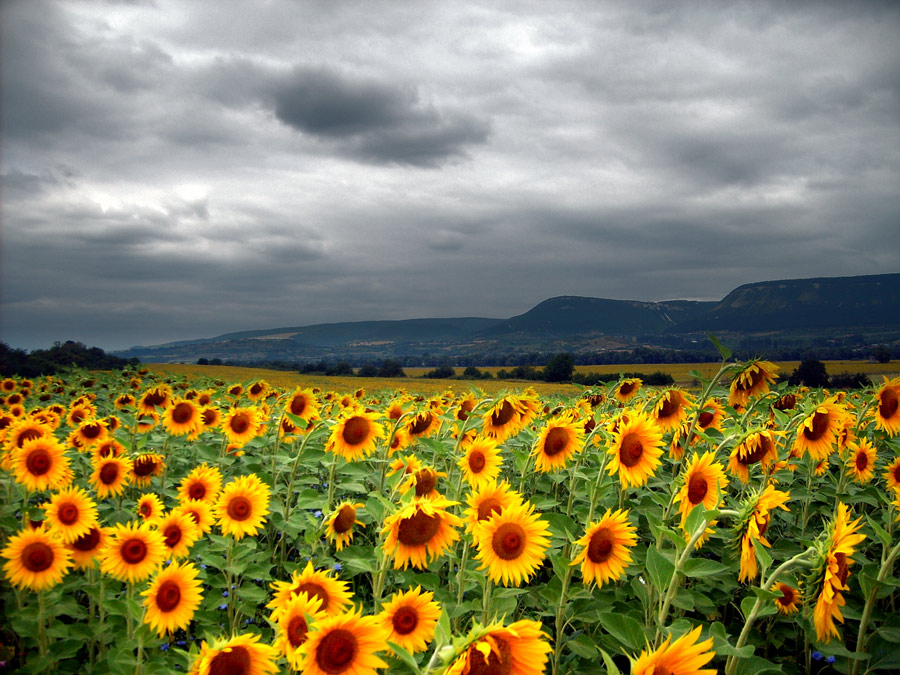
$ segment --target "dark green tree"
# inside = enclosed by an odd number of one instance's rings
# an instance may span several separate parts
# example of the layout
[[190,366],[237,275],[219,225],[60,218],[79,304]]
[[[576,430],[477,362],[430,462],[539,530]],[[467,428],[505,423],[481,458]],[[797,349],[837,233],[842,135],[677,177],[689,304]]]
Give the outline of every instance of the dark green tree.
[[574,356],[568,352],[555,355],[545,366],[543,372],[543,379],[548,382],[568,382],[572,380],[572,376],[574,372]]

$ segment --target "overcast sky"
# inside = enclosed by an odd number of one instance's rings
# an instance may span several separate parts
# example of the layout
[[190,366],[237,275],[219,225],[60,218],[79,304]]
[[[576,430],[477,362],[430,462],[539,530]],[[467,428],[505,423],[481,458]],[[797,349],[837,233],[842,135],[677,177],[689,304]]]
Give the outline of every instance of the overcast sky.
[[0,340],[30,350],[71,338],[108,349],[211,336],[231,331],[341,321],[452,316],[511,317],[552,296],[575,295],[635,300],[720,299],[739,284],[773,279],[900,272],[900,3],[848,2],[378,2],[163,0],[140,2],[6,0],[2,1],[2,258]]

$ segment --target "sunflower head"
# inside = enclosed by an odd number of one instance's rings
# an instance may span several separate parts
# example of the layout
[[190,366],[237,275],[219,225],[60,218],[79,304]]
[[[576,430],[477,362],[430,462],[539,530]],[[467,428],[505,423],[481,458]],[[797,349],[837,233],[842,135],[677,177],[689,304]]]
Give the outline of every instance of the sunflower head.
[[875,395],[877,402],[874,412],[876,427],[884,431],[891,437],[895,436],[900,430],[900,377],[885,382]]
[[549,655],[552,651],[549,640],[540,622],[528,620],[521,620],[504,627],[501,623],[494,623],[487,626],[475,625],[467,636],[466,645],[463,650],[446,671],[446,675],[457,675],[505,673],[512,675],[541,675],[545,670]]
[[550,421],[545,425],[533,447],[532,453],[535,458],[535,465],[538,470],[544,473],[555,471],[565,468],[568,461],[583,449],[584,441],[584,423],[570,415],[559,417]]
[[668,389],[661,394],[654,405],[651,416],[656,424],[664,431],[675,429],[683,423],[687,417],[687,411],[691,401],[690,396],[678,389]]
[[144,604],[145,609],[144,622],[157,632],[160,637],[188,627],[202,599],[201,586],[197,569],[190,561],[159,568],[150,585],[141,595],[145,597]]
[[62,490],[52,496],[49,502],[43,506],[45,513],[45,520],[50,530],[55,531],[65,544],[71,544],[83,535],[87,534],[97,523],[97,505],[86,491],[78,487],[73,486]]
[[496,442],[491,438],[476,437],[467,447],[457,463],[462,471],[462,475],[470,486],[476,489],[494,482],[499,475],[502,463],[502,458]]
[[636,528],[628,522],[628,510],[618,510],[614,512],[608,511],[595,523],[589,524],[585,535],[575,543],[582,548],[570,565],[576,565],[580,563],[583,581],[586,586],[596,581],[599,588],[605,583],[621,578],[632,559],[630,550],[637,544]]
[[780,597],[776,597],[774,601],[777,611],[782,614],[789,615],[797,612],[802,602],[802,596],[799,589],[785,582],[776,582],[770,590],[776,593],[780,593]]
[[274,611],[271,620],[277,625],[277,633],[274,648],[285,657],[294,671],[300,671],[302,658],[302,646],[306,641],[310,628],[309,617],[315,622],[328,617],[321,609],[321,602],[319,598],[310,596],[304,591],[290,597],[283,606]]
[[698,643],[701,631],[701,625],[697,627],[672,642],[670,634],[658,649],[652,650],[644,650],[637,658],[632,660],[631,675],[655,675],[659,673],[667,673],[671,675],[716,675],[716,670],[701,668],[715,657],[712,638]]
[[101,571],[122,581],[134,583],[146,580],[166,557],[166,549],[162,534],[147,524],[124,524],[118,523],[111,531],[105,547],[101,552],[100,566]]
[[215,508],[216,517],[223,534],[230,534],[239,539],[248,534],[253,536],[262,527],[268,514],[270,488],[253,473],[236,478],[225,486],[218,498]]
[[284,609],[295,596],[306,596],[317,601],[322,612],[329,616],[338,615],[350,607],[352,598],[348,583],[334,577],[328,572],[314,569],[313,565],[310,560],[303,570],[294,572],[289,582],[275,581],[271,585],[274,590],[274,597],[266,606],[273,611],[273,616]]
[[373,673],[378,669],[387,668],[387,664],[376,654],[386,648],[387,634],[376,616],[362,616],[361,611],[356,610],[317,620],[302,647],[303,654],[300,671],[308,675],[354,675],[358,673]]
[[383,531],[386,535],[383,547],[384,554],[394,558],[394,569],[406,568],[409,564],[418,569],[424,569],[432,559],[439,557],[459,536],[456,530],[461,523],[460,519],[447,509],[456,504],[439,496],[431,499],[416,500],[401,508],[386,519]]
[[429,642],[433,639],[436,625],[441,613],[440,605],[434,601],[434,594],[430,592],[423,592],[420,586],[408,591],[395,593],[388,602],[383,605],[379,618],[384,629],[389,632],[388,640],[414,653],[425,651]]
[[7,561],[4,565],[4,573],[10,584],[16,587],[39,591],[51,588],[60,582],[72,565],[71,555],[57,534],[44,528],[34,529],[26,528],[11,537],[0,554]]
[[12,471],[16,481],[24,486],[27,491],[57,490],[65,486],[73,479],[69,466],[69,459],[62,444],[56,438],[49,436],[38,436],[22,442],[21,446],[13,445],[11,452]]
[[247,633],[230,638],[220,638],[211,642],[203,641],[199,652],[189,671],[189,675],[217,675],[226,673],[230,675],[273,675],[278,672],[277,653],[273,647],[259,643],[260,635]]
[[611,445],[608,451],[611,457],[608,463],[607,470],[610,475],[617,473],[623,486],[639,487],[645,484],[661,463],[663,431],[651,419],[642,413],[635,413],[621,417]]
[[733,407],[747,407],[750,398],[762,395],[769,391],[769,385],[775,382],[775,377],[779,369],[776,365],[768,361],[753,361],[745,366],[736,376],[730,386],[728,403]]
[[220,470],[205,463],[193,469],[181,482],[178,489],[179,501],[196,500],[214,504],[221,490],[223,478]]
[[512,504],[475,526],[474,535],[478,551],[476,557],[481,563],[481,569],[488,569],[488,575],[494,583],[501,583],[505,586],[513,585],[518,586],[528,581],[542,563],[550,543],[549,525],[534,512],[534,507],[529,503]]
[[326,445],[326,450],[343,457],[348,461],[354,461],[363,459],[373,453],[376,449],[378,440],[386,437],[385,427],[376,421],[379,417],[378,413],[371,413],[350,408],[348,413],[344,414],[337,424],[333,427]]
[[338,504],[334,511],[325,521],[326,537],[335,544],[336,550],[339,551],[352,541],[354,526],[363,524],[357,518],[357,511],[364,505],[346,500]]
[[862,484],[867,482],[874,477],[875,464],[877,459],[876,449],[868,439],[863,439],[858,442],[848,444],[850,452],[846,461],[846,470],[855,482]]

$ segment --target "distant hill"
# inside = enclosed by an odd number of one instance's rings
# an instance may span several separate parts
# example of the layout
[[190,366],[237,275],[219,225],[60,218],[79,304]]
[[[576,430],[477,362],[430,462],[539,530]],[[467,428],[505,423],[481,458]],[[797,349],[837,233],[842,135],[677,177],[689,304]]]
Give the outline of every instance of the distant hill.
[[496,354],[570,351],[577,354],[642,347],[676,349],[707,348],[706,332],[713,332],[737,345],[762,346],[833,344],[843,335],[854,334],[853,342],[900,340],[900,274],[820,278],[757,282],[737,287],[719,302],[685,301],[646,302],[562,295],[545,300],[523,314],[504,319],[474,317],[348,322],[241,331],[209,338],[133,348],[115,353],[119,356],[164,362],[219,358],[239,362],[345,360],[356,363],[401,357],[428,362],[452,360],[486,364]]

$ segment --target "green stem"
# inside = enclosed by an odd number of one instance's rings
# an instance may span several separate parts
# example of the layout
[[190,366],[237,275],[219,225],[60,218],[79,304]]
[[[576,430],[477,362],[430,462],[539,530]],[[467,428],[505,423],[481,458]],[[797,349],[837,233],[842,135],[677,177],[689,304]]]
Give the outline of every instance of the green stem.
[[[466,565],[468,560],[469,542],[467,538],[466,538],[463,545],[463,550],[457,574],[457,607],[462,604],[465,588]],[[461,617],[457,617],[455,621],[456,625],[455,628],[459,629],[459,622],[461,621]]]
[[322,512],[326,514],[331,512],[332,501],[334,494],[334,484],[335,468],[339,457],[335,454],[332,458],[332,460],[329,466],[327,496],[325,507]]
[[[866,633],[868,625],[880,585],[892,572],[894,562],[900,551],[900,541],[890,552],[882,564],[877,579],[868,593],[861,617],[857,637],[855,652],[860,656],[864,651],[866,637]],[[857,675],[862,659],[855,659],[851,661],[850,675]]]
[[679,576],[682,572],[685,564],[692,552],[696,543],[704,534],[708,525],[708,521],[704,519],[693,535],[677,561],[660,609],[657,619],[657,631],[655,641],[659,645],[671,603],[677,593],[677,589],[680,584],[680,580]]
[[555,642],[557,646],[553,653],[552,670],[552,675],[558,675],[559,671],[562,648],[564,641],[562,637],[565,629],[565,611],[567,603],[567,593],[574,569],[573,567],[567,566],[566,574],[563,576],[559,601],[556,609],[555,620]]
[[49,648],[46,631],[45,602],[45,591],[40,591],[37,593],[38,599],[38,641],[39,653],[42,660],[48,655]]
[[490,613],[492,606],[492,593],[493,585],[491,580],[487,575],[484,578],[483,602],[482,611],[482,624],[487,625],[490,620]]

